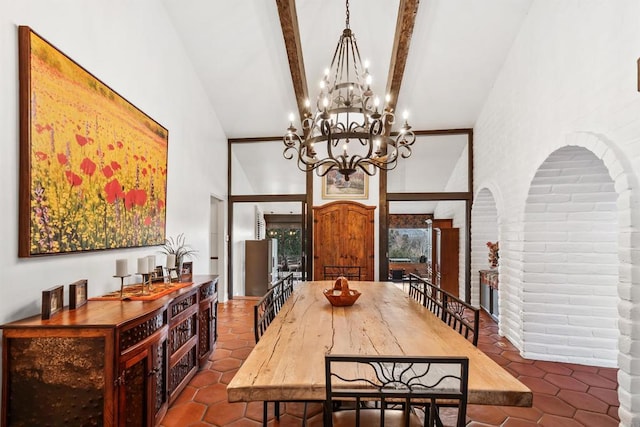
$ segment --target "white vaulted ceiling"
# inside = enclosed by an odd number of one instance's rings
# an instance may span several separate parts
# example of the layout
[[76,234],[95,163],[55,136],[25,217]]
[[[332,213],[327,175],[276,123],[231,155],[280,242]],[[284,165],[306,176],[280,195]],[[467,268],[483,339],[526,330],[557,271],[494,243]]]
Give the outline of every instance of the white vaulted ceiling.
[[[266,137],[283,135],[287,126],[289,113],[299,111],[276,0],[162,0],[197,74],[201,80],[228,138]],[[473,127],[530,6],[531,0],[423,0],[418,3],[415,23],[396,105],[396,111],[410,110],[410,122],[414,130],[469,128]],[[309,98],[314,102],[318,92],[318,83],[324,70],[328,66],[345,23],[345,0],[296,0],[295,5],[304,74]],[[411,0],[350,0],[350,26],[356,36],[362,58],[370,61],[374,92],[383,96],[388,87],[390,65],[397,59],[393,57],[398,12],[401,5]],[[411,162],[419,162],[428,151],[414,150]],[[291,163],[290,168],[293,174],[298,169]],[[293,0],[278,0],[285,4]]]

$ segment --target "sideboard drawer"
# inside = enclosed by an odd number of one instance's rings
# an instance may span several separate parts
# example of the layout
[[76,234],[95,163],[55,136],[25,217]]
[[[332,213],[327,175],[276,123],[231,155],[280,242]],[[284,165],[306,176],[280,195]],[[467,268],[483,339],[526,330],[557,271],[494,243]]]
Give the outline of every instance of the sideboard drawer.
[[162,310],[142,322],[138,323],[127,329],[122,330],[119,334],[119,349],[121,353],[151,336],[163,327],[166,323],[166,312]]

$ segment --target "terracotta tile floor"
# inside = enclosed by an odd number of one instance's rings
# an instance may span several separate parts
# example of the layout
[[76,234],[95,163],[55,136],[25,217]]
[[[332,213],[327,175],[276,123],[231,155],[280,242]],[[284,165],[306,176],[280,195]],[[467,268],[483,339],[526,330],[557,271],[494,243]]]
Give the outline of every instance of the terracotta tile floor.
[[[474,405],[468,405],[468,427],[498,426],[509,427],[543,426],[554,427],[576,426],[599,427],[618,426],[617,369],[530,360],[523,359],[509,341],[498,336],[498,327],[488,315],[482,312],[480,337],[478,347],[529,387],[534,393],[533,408],[526,408]],[[164,427],[209,426],[260,426],[262,418],[262,402],[227,403],[226,386],[254,345],[253,324],[253,307],[255,299],[235,299],[219,306],[219,341],[209,363],[197,374],[168,411],[161,423]],[[285,404],[281,406],[280,422],[270,421],[269,426],[301,426],[302,404]],[[322,426],[320,405],[314,404],[308,408],[309,426]],[[269,414],[273,417],[273,407],[269,408]]]

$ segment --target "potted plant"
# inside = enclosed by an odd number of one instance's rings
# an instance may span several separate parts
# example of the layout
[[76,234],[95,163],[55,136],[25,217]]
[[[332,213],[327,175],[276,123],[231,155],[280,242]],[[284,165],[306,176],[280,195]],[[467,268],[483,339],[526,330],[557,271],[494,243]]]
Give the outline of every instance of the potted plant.
[[194,249],[188,244],[186,243],[184,233],[180,233],[175,239],[172,237],[167,238],[162,246],[161,252],[167,255],[171,254],[175,255],[176,261],[176,266],[180,272],[181,270],[183,261],[187,258],[195,257],[198,251]]

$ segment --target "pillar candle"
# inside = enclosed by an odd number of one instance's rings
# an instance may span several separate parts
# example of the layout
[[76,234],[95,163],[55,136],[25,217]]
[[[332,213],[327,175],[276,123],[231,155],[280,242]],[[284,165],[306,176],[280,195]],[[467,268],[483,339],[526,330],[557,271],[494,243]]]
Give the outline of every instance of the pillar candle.
[[153,255],[149,255],[148,257],[147,255],[148,265],[148,272],[151,273],[155,270],[155,256]]
[[138,258],[137,261],[137,269],[138,269],[137,273],[140,274],[147,274],[148,272],[148,261],[146,257],[142,257],[144,258]]
[[167,254],[166,267],[169,268],[175,268],[176,258],[175,254]]
[[128,275],[128,260],[126,259],[117,259],[116,262],[116,276],[121,277],[123,277]]

